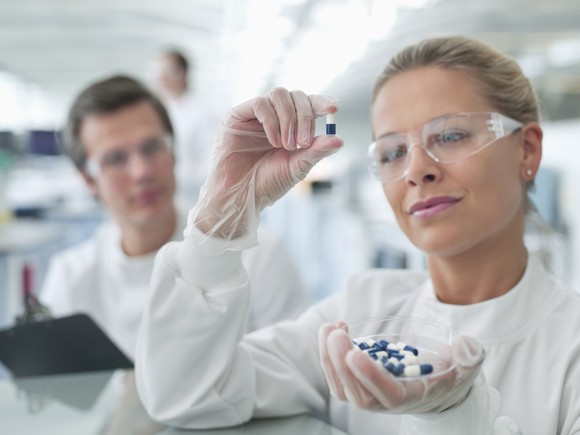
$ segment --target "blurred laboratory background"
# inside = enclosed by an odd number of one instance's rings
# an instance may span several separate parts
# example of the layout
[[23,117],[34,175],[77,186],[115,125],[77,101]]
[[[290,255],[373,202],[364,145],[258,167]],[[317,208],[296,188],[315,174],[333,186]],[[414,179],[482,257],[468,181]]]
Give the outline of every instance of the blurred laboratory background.
[[[545,140],[543,167],[537,178],[534,199],[545,220],[557,231],[548,239],[555,270],[564,282],[580,291],[580,190],[580,75],[580,2],[575,0],[283,0],[0,0],[0,325],[10,324],[22,309],[22,288],[39,291],[51,254],[85,239],[108,216],[92,197],[59,145],[59,133],[74,96],[91,82],[116,73],[130,74],[151,85],[154,56],[164,47],[179,47],[192,61],[190,79],[195,95],[211,109],[223,114],[229,107],[277,86],[333,95],[341,100],[336,129],[345,140],[344,150],[323,162],[288,197],[265,212],[263,220],[284,237],[315,300],[342,288],[347,276],[370,266],[424,268],[424,259],[397,229],[379,184],[371,178],[366,167],[366,151],[371,138],[369,115],[370,95],[375,77],[395,51],[424,37],[458,34],[475,37],[513,56],[533,82],[541,99]],[[531,233],[530,244],[539,243]]]

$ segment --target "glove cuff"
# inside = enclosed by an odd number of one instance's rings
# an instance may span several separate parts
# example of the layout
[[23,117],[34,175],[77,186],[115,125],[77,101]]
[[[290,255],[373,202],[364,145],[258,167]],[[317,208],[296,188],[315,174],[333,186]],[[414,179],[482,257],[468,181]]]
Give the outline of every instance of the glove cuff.
[[216,256],[228,251],[241,251],[252,247],[258,244],[257,228],[259,222],[254,223],[255,231],[251,231],[240,237],[233,239],[220,239],[204,233],[196,226],[195,221],[197,210],[193,208],[188,215],[187,225],[183,233],[184,239],[192,242],[203,255],[210,256]]
[[402,420],[402,434],[461,435],[468,433],[472,435],[488,435],[492,433],[492,429],[499,410],[500,396],[496,390],[488,386],[484,375],[481,371],[467,395],[463,401],[437,414],[405,415]]

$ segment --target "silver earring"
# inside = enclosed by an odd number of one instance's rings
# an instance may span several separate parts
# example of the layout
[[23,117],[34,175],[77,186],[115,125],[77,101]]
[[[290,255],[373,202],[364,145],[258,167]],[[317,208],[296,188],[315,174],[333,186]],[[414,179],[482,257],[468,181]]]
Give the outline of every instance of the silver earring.
[[526,175],[529,177],[532,176],[532,171],[531,169],[527,169],[526,171]]

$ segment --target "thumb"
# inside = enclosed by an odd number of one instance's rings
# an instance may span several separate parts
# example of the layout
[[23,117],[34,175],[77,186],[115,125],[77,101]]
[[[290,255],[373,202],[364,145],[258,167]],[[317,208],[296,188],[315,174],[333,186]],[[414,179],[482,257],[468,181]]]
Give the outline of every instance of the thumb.
[[337,136],[317,136],[309,147],[292,153],[292,162],[291,164],[293,177],[295,178],[294,183],[303,180],[315,164],[324,158],[337,152],[343,146],[343,140]]

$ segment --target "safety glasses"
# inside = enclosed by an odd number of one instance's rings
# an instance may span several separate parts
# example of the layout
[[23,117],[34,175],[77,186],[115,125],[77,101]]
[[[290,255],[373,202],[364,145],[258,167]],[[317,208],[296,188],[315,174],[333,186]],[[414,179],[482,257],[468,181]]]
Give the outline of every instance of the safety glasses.
[[368,157],[370,169],[374,176],[383,183],[392,183],[400,180],[406,176],[410,161],[410,157],[413,147],[420,146],[430,158],[437,162],[444,164],[453,163],[469,158],[500,139],[513,133],[521,128],[524,124],[496,112],[467,112],[451,114],[430,120],[417,130],[412,132],[388,134],[380,137],[369,146]]
[[115,149],[107,152],[100,156],[97,156],[87,159],[85,167],[89,175],[93,178],[101,176],[116,176],[125,174],[129,165],[131,154],[137,154],[143,159],[149,163],[153,163],[170,155],[172,147],[172,137],[167,135],[156,137],[152,137],[146,140],[136,148],[132,150],[122,149]]

